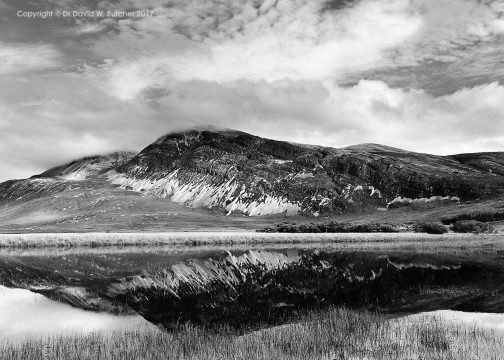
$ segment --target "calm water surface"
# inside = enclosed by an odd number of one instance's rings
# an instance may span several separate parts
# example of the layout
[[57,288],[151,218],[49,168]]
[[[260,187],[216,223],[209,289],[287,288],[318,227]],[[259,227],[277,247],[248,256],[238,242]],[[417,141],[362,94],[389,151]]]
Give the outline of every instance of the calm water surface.
[[[144,248],[62,249],[12,250],[0,252],[0,339],[17,341],[32,336],[44,336],[56,333],[81,333],[122,329],[146,329],[169,328],[174,319],[185,319],[196,322],[215,322],[224,317],[220,313],[242,313],[249,316],[251,327],[264,309],[280,319],[287,319],[292,309],[344,304],[351,307],[377,309],[416,319],[414,314],[425,313],[452,320],[504,331],[504,304],[500,300],[504,287],[504,262],[500,254],[465,255],[459,252],[452,254],[432,254],[395,251],[343,251],[333,246],[313,243],[305,245],[251,246],[160,247]],[[213,309],[216,318],[207,317],[208,309]],[[244,298],[248,301],[246,309],[240,308]]]

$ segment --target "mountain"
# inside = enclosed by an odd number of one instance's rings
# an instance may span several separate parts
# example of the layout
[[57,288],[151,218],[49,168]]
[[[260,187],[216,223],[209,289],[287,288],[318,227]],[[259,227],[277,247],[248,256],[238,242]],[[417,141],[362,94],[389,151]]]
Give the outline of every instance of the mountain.
[[504,191],[504,153],[489,153],[440,156],[412,152],[376,144],[361,144],[340,149],[291,143],[263,138],[235,130],[196,129],[166,134],[138,153],[117,153],[80,159],[24,180],[8,181],[0,184],[0,231],[49,229],[71,231],[72,227],[87,230],[144,230],[183,229],[199,227],[203,224],[205,228],[220,227],[253,228],[254,223],[280,216],[330,217],[350,214],[385,212],[398,206],[432,207],[502,198]]

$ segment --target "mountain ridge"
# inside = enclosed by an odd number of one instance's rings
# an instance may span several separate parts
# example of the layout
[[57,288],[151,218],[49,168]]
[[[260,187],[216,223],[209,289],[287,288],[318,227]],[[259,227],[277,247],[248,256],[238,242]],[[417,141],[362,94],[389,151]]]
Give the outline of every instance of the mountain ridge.
[[[60,214],[56,218],[65,220],[64,212],[71,208],[82,218],[102,219],[112,209],[118,213],[107,221],[131,221],[129,212],[149,214],[151,206],[155,202],[157,211],[174,206],[181,212],[212,211],[213,216],[243,215],[250,217],[278,215],[319,217],[336,216],[348,213],[386,211],[393,207],[425,204],[429,206],[496,198],[504,195],[504,152],[464,154],[444,156],[417,153],[377,144],[363,144],[342,148],[307,146],[269,139],[230,129],[218,130],[193,130],[165,134],[137,153],[125,152],[82,158],[48,170],[29,179],[0,183],[0,225],[19,218],[30,202],[51,203],[51,212]],[[96,202],[108,204],[102,210]],[[120,208],[128,204],[128,211]]]

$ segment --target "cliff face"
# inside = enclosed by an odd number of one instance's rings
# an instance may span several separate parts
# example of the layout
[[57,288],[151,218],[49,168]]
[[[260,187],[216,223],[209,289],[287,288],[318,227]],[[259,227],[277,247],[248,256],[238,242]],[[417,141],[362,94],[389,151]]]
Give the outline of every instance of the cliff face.
[[[277,214],[319,216],[331,216],[345,213],[385,211],[389,208],[411,204],[435,204],[502,197],[504,190],[504,153],[491,153],[438,156],[411,152],[375,144],[364,144],[339,149],[275,141],[232,130],[219,131],[191,130],[163,136],[137,154],[121,153],[84,158],[49,170],[30,179],[4,182],[0,186],[0,225],[15,222],[22,216],[27,222],[34,211],[44,212],[40,219],[52,219],[56,227],[70,218],[77,223],[83,219],[88,220],[90,229],[97,223],[132,223],[132,216],[151,216],[158,220],[157,213],[182,212],[177,206],[204,214],[210,208],[215,216],[238,214],[256,216]],[[112,213],[117,213],[115,217],[103,218]]]

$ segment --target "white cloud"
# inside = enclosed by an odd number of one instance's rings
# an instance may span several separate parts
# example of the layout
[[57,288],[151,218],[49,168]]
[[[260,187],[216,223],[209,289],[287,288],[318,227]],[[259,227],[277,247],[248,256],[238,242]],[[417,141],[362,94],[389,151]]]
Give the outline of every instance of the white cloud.
[[[93,45],[96,51],[104,51],[109,56],[110,46],[103,46],[114,41],[133,47],[138,46],[136,53],[141,55],[121,57],[106,75],[110,80],[112,90],[117,88],[117,95],[123,99],[132,99],[150,82],[155,86],[171,83],[174,79],[180,81],[195,79],[222,82],[234,81],[238,79],[275,81],[281,79],[319,80],[336,77],[345,72],[369,69],[384,61],[383,52],[402,44],[418,30],[422,20],[411,12],[407,2],[400,3],[389,0],[360,2],[353,8],[337,12],[321,12],[323,1],[280,0],[276,2],[265,2],[256,8],[249,2],[178,2],[176,7],[156,8],[156,17],[137,20],[127,19],[118,22],[120,33],[116,36],[109,34]],[[173,43],[166,50],[158,40],[155,45],[162,50],[153,51],[152,42],[153,33],[161,40],[178,39],[178,46],[172,49]],[[186,36],[185,41],[180,40],[180,33]]]
[[[0,43],[0,145],[2,178],[26,176],[75,157],[116,150],[138,150],[168,131],[205,123],[243,130],[266,137],[338,147],[365,142],[375,142],[422,152],[451,153],[504,149],[504,87],[489,80],[503,74],[501,43],[502,15],[499,3],[438,0],[362,0],[336,11],[322,11],[324,1],[280,0],[276,1],[246,0],[225,1],[170,0],[148,0],[141,3],[127,0],[111,3],[101,1],[101,8],[153,7],[156,16],[146,18],[76,22],[69,32],[58,31],[68,37],[65,49],[79,50],[69,55],[82,54],[88,49],[90,58],[101,61],[101,65],[84,64],[80,74],[45,71],[61,65],[61,56],[53,45]],[[436,97],[421,89],[392,88],[390,79],[401,76],[400,67],[408,75],[417,64],[423,64],[424,83],[441,84],[443,96]],[[337,86],[348,74],[359,74],[386,68],[391,74],[379,82],[356,76],[353,87]],[[448,85],[438,82],[429,61],[446,63]],[[460,89],[459,81],[479,76],[492,83]]]
[[35,45],[31,44],[11,44],[0,42],[0,75],[4,74],[52,69],[60,66],[60,54],[53,46],[46,44],[39,44]]
[[504,150],[504,106],[501,100],[504,96],[504,87],[496,83],[460,90],[450,95],[435,97],[421,90],[392,89],[384,82],[363,80],[353,87],[343,89],[331,81],[281,80],[272,82],[243,80],[225,83],[204,80],[176,81],[172,84],[169,93],[147,93],[153,102],[121,100],[107,94],[100,86],[98,79],[63,74],[49,79],[41,75],[32,76],[28,82],[2,81],[5,86],[0,92],[0,109],[3,115],[0,122],[0,146],[2,173],[2,178],[26,176],[81,156],[118,150],[139,150],[166,132],[202,124],[207,124],[243,130],[262,136],[284,140],[339,147],[364,142],[374,142],[422,152],[439,153],[451,153]]
[[[175,88],[166,107],[186,118],[195,118],[202,122],[213,122],[226,127],[237,128],[264,136],[293,141],[340,147],[365,142],[375,142],[422,152],[429,152],[441,154],[490,150],[504,150],[504,106],[500,100],[504,94],[504,88],[496,83],[461,90],[453,94],[436,98],[421,90],[390,89],[383,81],[363,81],[351,88],[343,88],[327,83],[296,81],[273,82],[269,84],[264,82],[243,84],[237,83],[225,86],[214,83],[196,83],[189,87],[185,85]],[[201,95],[210,92],[214,95],[208,98]],[[209,103],[203,102],[205,97]]]
[[384,143],[383,139],[387,139],[386,144],[417,151],[443,154],[489,150],[500,151],[504,150],[504,106],[501,101],[504,92],[504,88],[496,83],[460,90],[454,93],[436,98],[421,90],[390,89],[385,83],[378,81],[362,81],[357,85],[349,89],[333,88],[332,96],[341,116],[352,119],[359,124],[360,131],[353,136],[344,140],[343,143],[367,142]]
[[422,18],[422,26],[416,34],[405,45],[394,50],[395,60],[398,65],[415,65],[426,60],[432,60],[444,62],[453,62],[463,57],[468,48],[476,47],[491,44],[496,41],[495,46],[500,46],[498,37],[504,30],[502,26],[503,15],[497,2],[466,0],[411,0],[412,7]]
[[76,24],[76,26],[72,29],[71,34],[77,36],[84,35],[88,35],[98,33],[104,31],[107,27],[106,22],[91,22],[83,21],[79,19],[77,19]]
[[[351,74],[365,73],[377,69],[386,69],[390,72],[397,68],[412,67],[431,61],[454,64],[462,61],[469,62],[464,70],[451,66],[466,77],[478,71],[478,57],[472,56],[483,51],[496,62],[502,56],[498,53],[491,55],[491,50],[501,49],[499,34],[504,31],[503,19],[497,3],[477,2],[470,0],[457,0],[455,6],[452,0],[363,0],[337,11],[322,11],[325,2],[321,0],[307,2],[299,0],[261,1],[180,1],[165,8],[162,1],[147,1],[154,9],[155,17],[119,20],[116,25],[119,33],[109,33],[93,44],[93,49],[99,53],[117,58],[115,62],[99,76],[109,81],[109,90],[121,99],[134,99],[147,87],[170,87],[174,81],[187,81],[197,79],[223,83],[244,79],[252,81],[265,80],[269,82],[282,79],[323,81],[345,79]],[[134,6],[128,0],[115,5],[119,7]]]

